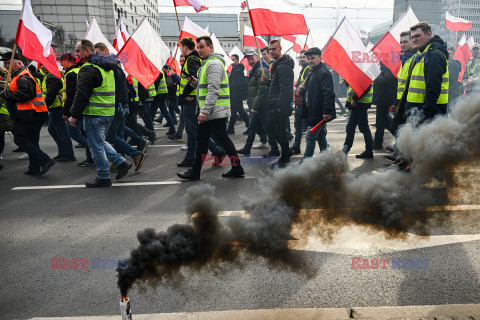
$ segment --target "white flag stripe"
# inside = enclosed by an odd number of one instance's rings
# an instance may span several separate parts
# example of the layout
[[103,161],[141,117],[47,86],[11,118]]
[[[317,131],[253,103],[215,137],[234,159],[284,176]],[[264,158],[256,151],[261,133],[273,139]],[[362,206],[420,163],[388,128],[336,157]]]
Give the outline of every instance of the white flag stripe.
[[407,11],[403,14],[391,28],[389,31],[395,40],[399,42],[400,36],[400,34],[404,31],[408,31],[412,25],[419,23],[418,19],[414,13],[411,7],[409,7]]
[[248,2],[250,10],[257,9],[267,9],[279,13],[291,13],[303,15],[299,7],[296,3],[286,0],[250,0]]
[[459,17],[452,16],[447,10],[445,14],[446,16],[446,20],[449,20],[450,22],[457,23],[468,23],[472,22]]
[[219,41],[213,32],[211,35],[211,37],[214,47],[215,54],[216,53],[222,54],[225,61],[225,68],[228,69],[228,68],[233,62],[228,56],[222,47]]
[[25,2],[22,11],[21,20],[23,21],[23,25],[32,32],[36,35],[43,48],[43,56],[47,58],[50,54],[50,50],[52,41],[52,35],[51,31],[40,22],[33,13],[31,5],[30,0],[25,0]]
[[110,53],[117,53],[117,51],[107,39],[103,34],[94,16],[92,19],[89,27],[85,35],[85,39],[90,40],[94,45],[99,42],[101,42],[105,44],[109,50]]

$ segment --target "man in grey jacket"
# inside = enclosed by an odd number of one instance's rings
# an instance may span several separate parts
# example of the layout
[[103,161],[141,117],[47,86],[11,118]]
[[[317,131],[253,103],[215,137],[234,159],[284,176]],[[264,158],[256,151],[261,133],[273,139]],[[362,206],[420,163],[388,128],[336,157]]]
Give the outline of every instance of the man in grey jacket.
[[240,164],[237,152],[233,143],[227,135],[226,127],[227,119],[231,116],[230,107],[230,92],[227,73],[225,67],[223,55],[214,53],[214,49],[211,37],[206,36],[197,38],[197,46],[199,55],[202,60],[202,66],[198,72],[198,79],[192,76],[187,79],[191,85],[197,87],[197,97],[199,112],[198,118],[199,124],[197,128],[197,144],[195,152],[195,160],[193,168],[183,173],[176,173],[180,178],[190,180],[199,180],[201,168],[206,158],[208,150],[208,144],[210,137],[213,133],[220,144],[226,151],[231,161],[232,169],[221,176],[226,178],[243,177],[244,171]]

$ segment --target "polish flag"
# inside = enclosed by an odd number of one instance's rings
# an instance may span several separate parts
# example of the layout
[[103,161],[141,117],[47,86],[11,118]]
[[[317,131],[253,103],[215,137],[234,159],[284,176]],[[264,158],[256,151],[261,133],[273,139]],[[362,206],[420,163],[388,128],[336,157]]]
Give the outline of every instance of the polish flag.
[[117,28],[115,36],[113,43],[113,47],[118,51],[120,51],[124,44],[125,44],[129,37],[128,33],[122,19],[122,17],[120,17]]
[[[171,56],[168,59],[166,64],[168,64],[178,76],[179,74],[180,76],[181,72],[180,57],[181,53],[180,50],[174,50],[171,52]],[[176,55],[176,56],[173,55],[177,54]]]
[[447,11],[445,13],[445,29],[452,31],[466,31],[472,29],[472,22],[452,15]]
[[180,6],[193,6],[197,13],[198,13],[204,10],[208,10],[208,7],[203,6],[198,0],[174,0],[174,5],[175,7]]
[[384,35],[375,45],[371,50],[386,67],[391,71],[393,75],[397,76],[402,64],[400,59],[401,49],[399,41],[401,32],[409,30],[411,26],[418,23],[419,21],[410,6],[408,9]]
[[[377,63],[372,62],[370,57],[358,33],[348,20],[344,17],[337,29],[326,45],[322,57],[323,61],[337,72],[352,88],[358,96],[362,95],[380,73],[380,69]],[[368,58],[365,61],[364,57]]]
[[298,5],[288,0],[248,0],[249,9],[249,13],[255,35],[287,35],[308,34],[308,28],[304,17]]
[[[471,57],[472,57],[469,45],[468,44],[465,35],[463,35],[456,47],[455,49],[454,58],[460,62],[462,67],[461,71],[459,75],[459,81],[461,82],[462,80],[465,67]],[[466,49],[464,53],[463,47],[466,46]]]
[[[249,26],[245,25],[244,26],[243,45],[245,47],[256,47],[255,39],[253,31]],[[258,47],[262,48],[268,45],[266,41],[261,37],[257,35],[257,39]]]
[[94,16],[92,19],[89,28],[88,28],[86,33],[84,39],[90,40],[94,45],[99,42],[100,42],[104,43],[107,47],[109,51],[109,53],[115,53],[115,54],[119,51],[114,48],[103,34]]
[[308,50],[309,48],[309,46],[307,44],[307,39],[308,35],[297,35],[295,41],[294,45],[292,50],[297,53],[299,53],[303,50]]
[[170,51],[164,42],[151,26],[146,18],[144,18],[133,34],[127,41],[119,53],[119,56],[125,57],[122,60],[125,70],[142,84],[146,88],[152,85],[159,75],[163,67],[171,55]]
[[18,25],[15,43],[19,46],[22,51],[23,56],[31,60],[37,61],[43,65],[54,75],[59,78],[62,78],[56,62],[56,56],[51,46],[52,40],[52,32],[42,24],[35,16],[32,9],[30,0],[25,0],[23,6],[22,13]]
[[[210,34],[204,29],[199,26],[193,22],[187,17],[185,15],[185,17],[182,30],[180,34],[179,41],[184,38],[190,37],[191,38],[195,41],[198,37],[205,36],[210,36]],[[178,42],[178,46],[181,47],[180,42]]]
[[231,59],[224,50],[220,42],[214,33],[213,32],[210,36],[211,39],[214,47],[214,52],[222,55],[225,62],[225,67],[228,71],[228,69],[233,62]]

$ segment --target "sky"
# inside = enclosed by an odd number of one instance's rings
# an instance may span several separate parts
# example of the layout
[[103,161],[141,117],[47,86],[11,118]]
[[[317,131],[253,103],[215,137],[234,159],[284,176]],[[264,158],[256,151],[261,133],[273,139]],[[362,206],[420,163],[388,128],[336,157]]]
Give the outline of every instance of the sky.
[[[311,29],[312,40],[316,46],[322,47],[334,31],[338,22],[345,16],[347,17],[354,26],[362,28],[368,32],[376,25],[387,22],[393,18],[393,4],[394,0],[290,0],[299,4],[305,16],[308,27]],[[199,0],[210,9],[203,12],[218,13],[234,13],[238,14],[242,11],[240,5],[243,0]],[[22,0],[0,0],[0,9],[21,9]],[[159,12],[174,12],[173,4],[173,0],[158,0],[159,8]],[[177,11],[191,13],[195,12],[193,8],[187,7],[179,7]]]

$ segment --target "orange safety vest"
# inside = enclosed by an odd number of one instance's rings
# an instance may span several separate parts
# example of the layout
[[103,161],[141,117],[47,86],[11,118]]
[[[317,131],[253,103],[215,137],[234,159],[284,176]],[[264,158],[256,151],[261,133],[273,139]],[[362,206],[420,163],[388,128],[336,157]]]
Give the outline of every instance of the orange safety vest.
[[20,76],[25,75],[25,74],[29,76],[34,80],[36,87],[36,96],[32,99],[26,102],[22,103],[17,103],[17,110],[33,110],[36,112],[47,112],[47,107],[44,100],[41,89],[35,79],[30,73],[27,69],[25,69],[13,78],[9,84],[10,91],[13,92],[17,91],[18,87],[17,86],[17,82]]

